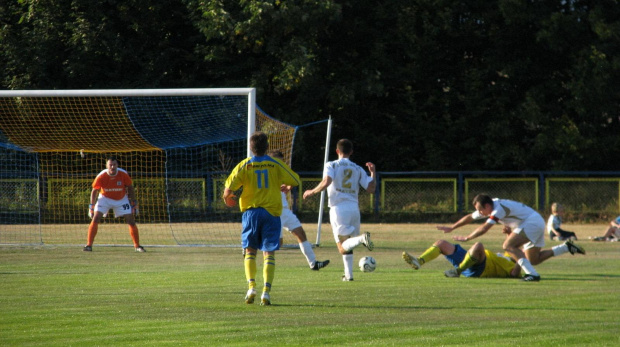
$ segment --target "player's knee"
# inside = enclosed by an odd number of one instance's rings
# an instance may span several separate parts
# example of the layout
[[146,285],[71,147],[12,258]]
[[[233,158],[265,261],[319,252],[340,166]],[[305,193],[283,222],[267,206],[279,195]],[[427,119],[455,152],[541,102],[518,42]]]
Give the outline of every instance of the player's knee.
[[438,240],[434,243],[434,246],[441,248],[441,246],[447,244],[445,243],[449,243],[445,240],[442,239]]
[[338,243],[337,245],[339,253],[342,255],[353,254],[353,250],[350,250],[348,251],[343,248],[341,243]]

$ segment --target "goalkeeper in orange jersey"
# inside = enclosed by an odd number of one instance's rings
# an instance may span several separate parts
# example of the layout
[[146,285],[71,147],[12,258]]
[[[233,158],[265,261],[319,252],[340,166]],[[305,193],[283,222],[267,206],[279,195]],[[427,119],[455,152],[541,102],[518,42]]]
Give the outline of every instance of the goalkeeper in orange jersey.
[[92,188],[88,214],[92,220],[89,226],[88,232],[87,243],[83,250],[90,252],[102,217],[112,209],[115,217],[124,217],[129,227],[130,235],[133,241],[134,247],[136,252],[146,252],[139,242],[139,235],[134,216],[138,214],[138,204],[135,197],[135,193],[131,178],[127,172],[119,167],[118,160],[114,157],[107,158],[106,170],[101,171],[97,176],[92,184]]

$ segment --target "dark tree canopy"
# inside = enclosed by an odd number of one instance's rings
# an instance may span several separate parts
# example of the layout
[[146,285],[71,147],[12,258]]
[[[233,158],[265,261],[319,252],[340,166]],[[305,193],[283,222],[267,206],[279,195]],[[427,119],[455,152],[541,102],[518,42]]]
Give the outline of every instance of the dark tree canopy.
[[[506,0],[482,1],[427,0],[401,1],[273,1],[115,0],[99,1],[75,0],[19,0],[0,3],[0,56],[2,89],[168,88],[191,87],[257,87],[259,105],[268,113],[293,125],[334,118],[333,141],[345,136],[355,142],[355,161],[375,161],[380,171],[451,170],[620,170],[620,127],[620,7],[617,1],[522,1]],[[297,170],[321,170],[325,129],[317,126],[316,130],[299,132],[292,166]]]

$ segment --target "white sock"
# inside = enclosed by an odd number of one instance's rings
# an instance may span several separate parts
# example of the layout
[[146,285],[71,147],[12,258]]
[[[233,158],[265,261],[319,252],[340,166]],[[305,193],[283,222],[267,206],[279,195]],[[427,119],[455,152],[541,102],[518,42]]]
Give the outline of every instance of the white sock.
[[522,258],[517,261],[517,262],[521,267],[525,273],[531,275],[535,276],[539,276],[539,275],[533,266],[529,261],[527,258]]
[[310,267],[314,267],[316,260],[311,244],[306,240],[305,242],[299,243],[300,249],[302,253],[306,258]]
[[359,245],[360,243],[361,245],[362,237],[363,236],[358,236],[356,237],[352,237],[344,241],[342,244],[343,249],[347,251],[347,252],[353,249]]
[[558,256],[563,254],[569,252],[568,246],[565,244],[560,244],[562,245],[557,245],[551,248],[554,254],[554,256]]
[[342,256],[343,259],[345,276],[348,280],[353,278],[353,261],[354,257],[353,254],[346,254]]

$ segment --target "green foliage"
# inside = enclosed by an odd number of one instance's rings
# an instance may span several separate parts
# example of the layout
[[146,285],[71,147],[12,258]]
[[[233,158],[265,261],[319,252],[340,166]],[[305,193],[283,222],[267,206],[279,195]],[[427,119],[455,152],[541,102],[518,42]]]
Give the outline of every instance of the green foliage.
[[[20,0],[0,4],[0,63],[5,67],[0,74],[0,83],[10,89],[206,87],[251,86],[258,89],[258,103],[271,114],[295,125],[334,117],[333,138],[349,137],[356,142],[355,160],[375,162],[380,170],[395,171],[424,170],[620,170],[620,162],[607,160],[620,155],[617,81],[620,77],[620,7],[617,0],[591,1],[528,1],[506,0],[484,1],[429,0],[401,1],[251,1],[145,0],[111,1],[59,0],[48,1]],[[323,155],[316,145],[324,143],[324,129],[317,127],[297,140],[292,166],[298,170],[319,170]]]

